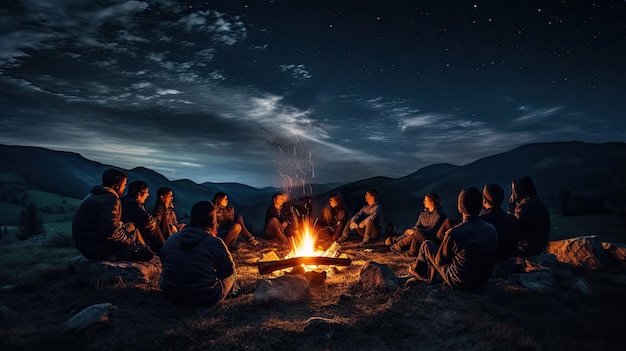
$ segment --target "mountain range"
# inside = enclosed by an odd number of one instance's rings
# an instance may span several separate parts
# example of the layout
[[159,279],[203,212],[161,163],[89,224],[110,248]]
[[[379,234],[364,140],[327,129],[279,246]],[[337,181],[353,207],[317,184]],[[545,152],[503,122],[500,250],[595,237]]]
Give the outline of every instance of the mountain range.
[[[378,191],[379,201],[384,208],[384,224],[393,223],[398,229],[412,226],[423,207],[422,200],[426,193],[435,192],[442,198],[442,208],[449,217],[457,217],[456,198],[462,188],[472,186],[482,189],[485,183],[496,183],[505,188],[505,195],[510,194],[510,184],[513,179],[528,175],[533,179],[540,195],[553,215],[583,215],[608,213],[616,206],[624,206],[621,184],[626,166],[626,142],[611,142],[599,144],[572,141],[562,142],[528,144],[503,153],[497,154],[460,166],[449,164],[433,164],[400,178],[374,177],[347,184],[309,184],[306,188],[282,189],[269,187],[260,189],[237,183],[196,183],[188,179],[170,180],[155,171],[141,167],[128,170],[129,181],[144,180],[149,184],[151,193],[145,207],[151,207],[157,188],[164,186],[172,188],[178,217],[185,220],[193,203],[202,200],[211,200],[216,192],[221,191],[227,193],[232,204],[252,231],[261,231],[266,208],[272,203],[271,194],[283,190],[295,195],[292,201],[297,201],[304,196],[311,196],[315,215],[324,204],[329,194],[338,193],[342,197],[350,216],[364,204],[364,192],[372,187]],[[76,153],[51,150],[37,147],[0,145],[0,172],[19,178],[28,188],[59,194],[81,200],[95,184],[101,184],[101,174],[106,168],[115,167],[89,160]],[[3,187],[3,191],[11,191],[9,187]]]

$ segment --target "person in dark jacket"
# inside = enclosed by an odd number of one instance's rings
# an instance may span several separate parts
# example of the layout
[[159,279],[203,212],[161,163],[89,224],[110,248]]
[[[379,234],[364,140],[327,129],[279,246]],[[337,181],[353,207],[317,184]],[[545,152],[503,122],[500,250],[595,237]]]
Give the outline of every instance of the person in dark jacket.
[[172,235],[166,242],[161,251],[162,273],[160,283],[160,288],[167,299],[177,304],[212,306],[223,300],[235,285],[236,275],[235,264],[229,251],[224,242],[216,236],[216,217],[215,208],[210,201],[200,201],[193,205],[191,212],[191,222],[179,232]]
[[520,239],[516,248],[515,256],[529,256],[538,254],[545,250],[548,243],[551,223],[549,211],[542,201],[538,196],[537,190],[532,180],[528,175],[520,178],[513,180],[511,186],[511,194],[508,212],[514,215],[517,219],[518,226],[520,230]]
[[458,197],[458,209],[463,217],[462,222],[448,231],[445,235],[442,243],[439,247],[436,242],[429,240],[422,243],[416,262],[409,267],[409,272],[416,279],[433,283],[441,278],[445,283],[452,288],[460,290],[470,290],[483,286],[491,275],[497,254],[498,244],[498,237],[495,227],[479,218],[482,205],[482,196],[480,191],[474,187],[462,189]]
[[235,213],[234,207],[229,204],[228,194],[222,192],[218,192],[214,195],[212,203],[216,206],[216,214],[218,230],[217,231],[217,236],[223,240],[229,249],[234,249],[240,233],[252,246],[258,247],[262,245],[248,230],[244,223],[243,217],[239,214]]
[[140,234],[135,228],[133,223],[123,223],[121,219],[122,215],[121,201],[119,197],[124,191],[128,177],[125,172],[117,169],[108,169],[103,172],[102,179],[102,186],[94,186],[76,210],[73,221],[72,232],[77,249],[88,259],[103,260],[148,261],[152,259],[153,255],[152,251],[146,246]]
[[494,226],[498,234],[499,245],[498,246],[498,253],[496,259],[496,264],[506,260],[514,254],[519,238],[519,230],[516,217],[504,211],[501,207],[504,200],[504,190],[500,185],[489,183],[483,187],[483,209],[481,213],[480,218]]
[[165,241],[165,240],[157,223],[153,216],[147,212],[144,206],[146,200],[149,195],[149,191],[148,184],[144,181],[138,180],[128,184],[128,189],[126,195],[121,199],[122,207],[122,216],[121,218],[124,223],[132,222],[141,234],[146,243],[154,252],[158,254]]
[[335,242],[342,232],[347,220],[347,213],[343,204],[338,194],[331,194],[328,198],[328,205],[323,208],[321,212],[319,224],[321,225],[320,233],[321,237],[330,239],[331,242]]
[[273,203],[266,210],[264,231],[265,235],[268,239],[275,240],[285,245],[289,245],[289,238],[295,234],[297,223],[295,223],[295,217],[292,213],[288,195],[281,192],[273,195],[272,199]]
[[424,208],[420,214],[414,226],[405,230],[401,236],[397,238],[396,242],[389,247],[393,251],[401,251],[403,247],[410,245],[409,249],[409,253],[415,256],[418,252],[422,242],[426,240],[437,240],[436,234],[446,218],[447,218],[440,205],[441,199],[436,193],[429,193],[425,195],[423,200]]

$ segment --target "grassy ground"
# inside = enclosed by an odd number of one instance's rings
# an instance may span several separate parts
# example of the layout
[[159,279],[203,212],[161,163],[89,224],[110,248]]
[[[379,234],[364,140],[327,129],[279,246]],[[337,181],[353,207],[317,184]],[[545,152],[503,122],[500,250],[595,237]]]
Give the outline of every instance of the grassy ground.
[[[212,308],[179,307],[164,300],[156,284],[141,286],[125,284],[97,289],[82,285],[67,269],[68,259],[78,254],[65,237],[50,239],[50,245],[42,246],[26,242],[0,242],[0,350],[57,350],[71,348],[90,350],[269,350],[385,350],[408,349],[439,350],[557,350],[622,349],[622,318],[626,311],[626,287],[610,283],[614,274],[625,274],[624,265],[613,266],[601,271],[577,271],[573,273],[586,279],[594,293],[591,297],[561,286],[542,292],[530,291],[503,279],[491,279],[483,290],[472,292],[455,292],[438,285],[417,284],[391,292],[383,292],[366,289],[359,283],[358,274],[362,265],[369,260],[387,264],[399,276],[407,273],[406,268],[412,259],[403,254],[387,252],[367,252],[357,249],[344,251],[354,260],[352,266],[341,269],[327,269],[328,279],[322,284],[312,286],[310,300],[297,304],[253,302],[253,293],[257,280],[270,277],[258,275],[256,263],[262,254],[274,251],[281,256],[285,253],[268,242],[258,251],[244,243],[233,253],[243,294]],[[87,306],[108,302],[119,307],[110,326],[96,327],[78,335],[61,333],[62,323]]]

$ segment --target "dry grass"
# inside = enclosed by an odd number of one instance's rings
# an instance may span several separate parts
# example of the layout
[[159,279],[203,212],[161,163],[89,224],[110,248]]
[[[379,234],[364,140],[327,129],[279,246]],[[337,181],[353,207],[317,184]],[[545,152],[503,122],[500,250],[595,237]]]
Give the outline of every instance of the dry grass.
[[[439,350],[556,350],[621,349],[621,317],[626,313],[625,287],[610,284],[613,273],[625,274],[623,267],[593,272],[575,272],[585,276],[596,295],[588,296],[562,288],[543,293],[528,291],[501,279],[492,279],[485,288],[475,292],[457,292],[435,285],[417,284],[394,291],[381,292],[364,288],[359,282],[358,276],[361,265],[370,260],[386,264],[399,276],[404,275],[411,259],[404,255],[387,252],[366,252],[357,249],[345,251],[354,260],[351,267],[327,269],[328,277],[322,285],[312,285],[310,299],[299,304],[253,302],[253,292],[258,279],[269,278],[257,275],[256,262],[261,255],[274,249],[281,257],[284,252],[268,244],[258,252],[244,243],[233,255],[238,266],[239,281],[244,293],[213,308],[179,307],[164,300],[156,286],[134,286],[125,284],[97,289],[81,285],[67,270],[67,259],[77,253],[71,248],[47,247],[18,243],[0,245],[0,286],[14,285],[18,288],[0,290],[0,350],[51,350],[73,348],[89,350],[270,350],[385,350],[408,349]],[[110,326],[95,327],[78,336],[60,333],[61,324],[86,306],[109,301],[119,308]],[[8,271],[21,270],[20,275]]]

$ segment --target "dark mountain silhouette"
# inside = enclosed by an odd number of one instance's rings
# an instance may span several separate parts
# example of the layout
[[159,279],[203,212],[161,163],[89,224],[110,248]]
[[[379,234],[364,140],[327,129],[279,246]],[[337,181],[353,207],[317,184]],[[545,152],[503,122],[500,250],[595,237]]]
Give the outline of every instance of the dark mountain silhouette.
[[[383,206],[385,224],[392,222],[399,228],[412,226],[422,208],[422,197],[429,192],[437,192],[442,198],[442,207],[448,216],[457,217],[456,198],[459,190],[472,185],[481,189],[486,182],[493,182],[503,186],[508,197],[511,180],[526,175],[532,176],[542,198],[553,214],[590,214],[608,211],[605,204],[608,200],[614,200],[615,173],[626,165],[626,143],[616,142],[598,144],[578,142],[557,142],[524,145],[507,152],[483,158],[463,166],[444,164],[433,164],[401,178],[374,177],[343,185],[331,184],[314,184],[302,189],[292,189],[292,194],[313,196],[314,211],[325,204],[327,196],[331,193],[339,193],[343,198],[350,216],[364,204],[364,192],[371,187],[377,189],[380,201]],[[49,150],[44,148],[0,145],[1,164],[0,171],[19,173],[31,187],[80,199],[88,193],[92,186],[101,182],[100,177],[103,171],[111,166],[89,160],[76,153]],[[156,196],[157,187],[167,186],[174,190],[176,210],[180,218],[184,218],[193,204],[200,200],[210,200],[218,190],[227,193],[237,212],[241,213],[250,227],[259,231],[262,227],[265,210],[271,202],[271,195],[280,189],[269,187],[260,189],[237,183],[196,183],[187,179],[171,181],[158,173],[146,168],[138,167],[128,171],[130,180],[144,180],[149,184],[151,195],[148,199],[147,207],[151,207]]]

